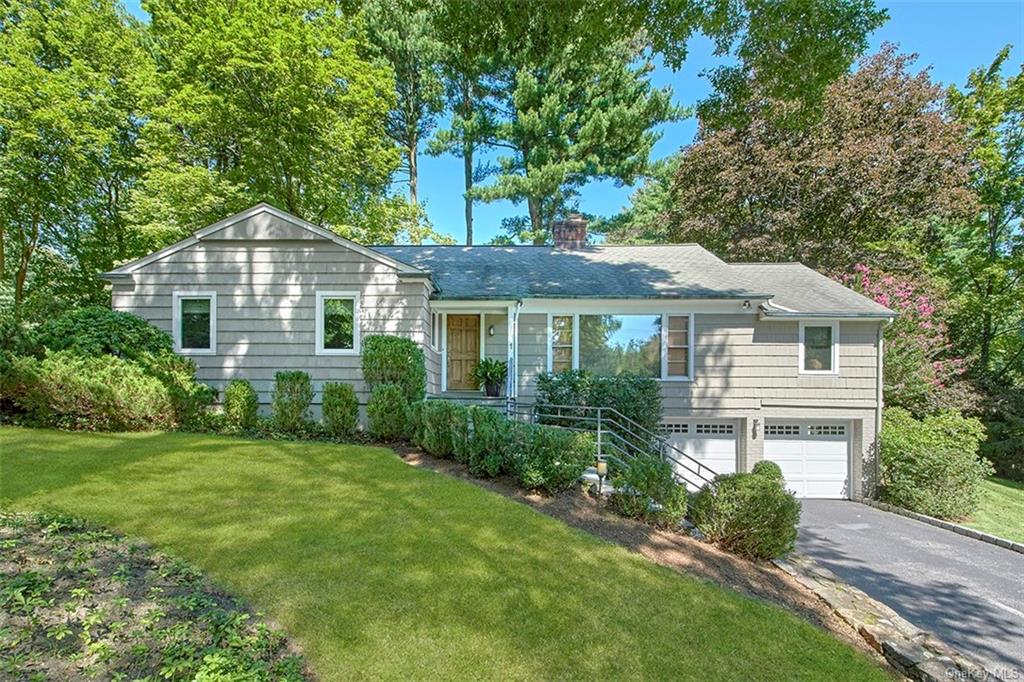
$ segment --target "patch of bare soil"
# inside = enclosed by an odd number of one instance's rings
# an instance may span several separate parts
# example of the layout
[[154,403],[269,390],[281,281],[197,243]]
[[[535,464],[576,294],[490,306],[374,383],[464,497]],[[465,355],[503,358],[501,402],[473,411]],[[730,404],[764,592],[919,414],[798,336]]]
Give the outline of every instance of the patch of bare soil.
[[847,623],[834,614],[828,605],[788,574],[772,564],[749,561],[684,534],[661,529],[617,515],[608,509],[604,500],[575,489],[558,495],[548,496],[524,492],[507,478],[479,479],[471,476],[463,466],[451,461],[439,459],[414,448],[399,447],[395,449],[407,464],[444,473],[501,494],[579,529],[628,548],[661,565],[717,584],[782,607],[832,633],[842,641],[876,658],[877,654]]

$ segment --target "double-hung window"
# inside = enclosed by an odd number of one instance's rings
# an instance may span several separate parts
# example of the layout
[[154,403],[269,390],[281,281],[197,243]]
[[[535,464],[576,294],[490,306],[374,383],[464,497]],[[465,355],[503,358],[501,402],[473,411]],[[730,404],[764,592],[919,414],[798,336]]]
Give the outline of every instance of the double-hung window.
[[354,355],[359,353],[360,336],[359,319],[359,294],[355,292],[342,292],[318,291],[316,295],[316,355]]
[[216,309],[217,297],[216,292],[174,292],[173,296],[172,325],[173,331],[172,335],[176,352],[184,354],[216,354]]
[[628,373],[665,380],[687,380],[691,378],[692,356],[692,317],[688,314],[600,314],[578,313],[574,314],[553,314],[549,316],[549,371],[555,373],[568,369],[584,369],[599,375],[611,376]]
[[808,374],[838,374],[838,323],[801,322],[799,332],[799,368],[801,373]]

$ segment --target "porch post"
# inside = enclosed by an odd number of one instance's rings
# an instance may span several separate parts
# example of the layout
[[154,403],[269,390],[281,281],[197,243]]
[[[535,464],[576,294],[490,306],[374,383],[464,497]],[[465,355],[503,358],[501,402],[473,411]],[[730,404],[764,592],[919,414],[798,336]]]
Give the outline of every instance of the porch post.
[[516,362],[517,352],[516,334],[517,322],[516,318],[517,312],[517,308],[514,304],[507,306],[506,316],[507,328],[507,376],[506,397],[511,400],[515,400],[516,394],[517,383],[516,376]]

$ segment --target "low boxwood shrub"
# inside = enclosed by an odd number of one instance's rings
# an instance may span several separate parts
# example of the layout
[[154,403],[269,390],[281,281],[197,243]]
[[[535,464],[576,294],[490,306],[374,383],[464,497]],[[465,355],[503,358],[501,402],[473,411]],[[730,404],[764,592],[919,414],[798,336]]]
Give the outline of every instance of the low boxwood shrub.
[[796,538],[801,506],[794,496],[769,476],[738,473],[720,475],[710,484],[703,488],[694,496],[691,513],[693,522],[706,538],[739,555],[757,559],[769,559],[781,556],[792,550]]
[[408,408],[405,438],[418,447],[423,447],[424,412],[427,400],[420,400],[410,404]]
[[276,373],[272,401],[272,425],[277,431],[287,434],[296,434],[307,430],[313,394],[312,385],[308,374],[301,371],[283,371]]
[[447,400],[429,400],[424,403],[421,445],[428,453],[437,457],[450,458],[456,455],[457,441],[462,439],[462,425],[465,419],[464,415],[467,408],[457,403]]
[[524,432],[525,438],[517,434],[513,436],[518,448],[511,458],[511,469],[519,484],[528,489],[541,489],[551,493],[567,489],[580,478],[587,467],[595,462],[596,454],[596,444],[592,434],[552,426],[538,425],[529,426],[517,424],[517,428]]
[[409,338],[387,335],[369,335],[362,340],[361,358],[363,378],[371,388],[384,384],[395,384],[401,388],[408,404],[425,398],[426,387],[426,374],[424,353],[420,346]]
[[685,488],[677,483],[670,463],[656,455],[640,455],[631,460],[626,466],[618,467],[612,481],[615,491],[610,497],[610,505],[621,515],[646,521],[662,527],[677,527],[687,512],[687,494]]
[[760,460],[754,464],[751,474],[763,476],[780,483],[784,481],[783,472],[778,464],[769,460]]
[[173,344],[169,335],[141,318],[126,312],[116,311],[104,306],[92,306],[69,312],[43,324],[38,331],[36,338],[40,344],[53,351],[68,350],[80,355],[91,356],[106,354],[135,359],[144,354],[158,355],[172,352]]
[[967,516],[977,509],[980,499],[982,481],[992,473],[992,466],[978,455],[979,444],[986,434],[979,419],[966,417],[954,412],[943,412],[918,420],[903,408],[887,408],[884,414],[880,453],[881,481],[881,500],[920,513],[940,518],[955,519]]
[[122,431],[172,428],[176,423],[176,413],[167,386],[137,363],[111,355],[88,357],[72,352],[49,352],[41,361],[31,357],[13,357],[3,380],[5,396],[22,412],[25,423],[59,428],[104,431]]
[[370,434],[377,439],[388,441],[393,441],[402,438],[407,433],[408,405],[403,388],[397,384],[385,384],[376,385],[372,390],[367,406],[368,429]]
[[254,427],[257,421],[259,403],[257,393],[249,381],[242,379],[232,379],[224,390],[224,416],[226,424],[235,429],[250,429]]
[[353,386],[347,383],[329,382],[324,384],[322,401],[323,423],[325,431],[333,437],[343,437],[352,435],[357,431],[359,406]]
[[468,446],[467,464],[470,472],[475,476],[495,477],[507,470],[507,464],[511,452],[515,450],[513,436],[516,424],[495,409],[481,406],[475,406],[470,409],[472,430]]

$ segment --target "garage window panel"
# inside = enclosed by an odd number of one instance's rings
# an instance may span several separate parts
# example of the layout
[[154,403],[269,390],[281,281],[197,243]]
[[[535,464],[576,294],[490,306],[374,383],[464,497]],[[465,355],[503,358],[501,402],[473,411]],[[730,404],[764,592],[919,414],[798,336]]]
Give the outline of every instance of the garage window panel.
[[770,424],[766,426],[766,435],[771,436],[800,436],[800,424]]
[[689,433],[689,424],[685,423],[675,423],[668,422],[660,424],[660,430],[662,434],[684,434]]
[[734,432],[734,425],[729,423],[696,423],[696,434],[701,435],[732,435]]
[[840,425],[830,424],[828,425],[810,425],[808,428],[808,435],[813,436],[845,436],[846,432],[845,425]]

